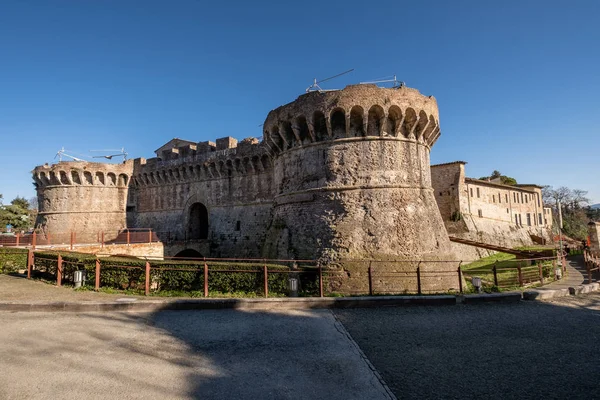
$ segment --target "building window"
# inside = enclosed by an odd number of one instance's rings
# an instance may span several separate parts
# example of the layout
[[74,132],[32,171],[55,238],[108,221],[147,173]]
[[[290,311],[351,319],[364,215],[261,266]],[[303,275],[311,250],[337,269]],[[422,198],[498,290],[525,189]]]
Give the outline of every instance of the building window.
[[538,207],[541,207],[540,201],[540,197],[538,192],[536,195],[537,197],[537,201]]
[[237,221],[236,224],[235,230],[238,231],[240,231],[241,227],[241,221]]
[[501,203],[501,194],[499,191],[498,196],[498,202]]
[[527,225],[530,226],[531,226],[531,217],[530,213],[527,213],[526,215],[527,221]]
[[470,188],[470,197],[473,197],[473,190],[474,189]]
[[482,211],[480,208],[478,211],[478,215],[479,217],[483,217],[482,212]]
[[477,197],[480,198],[480,189],[478,188],[476,188],[477,193]]
[[496,199],[495,195],[491,196],[493,197],[493,203],[496,203]]
[[517,196],[515,192],[513,192],[513,200],[516,204],[517,202]]
[[509,213],[509,209],[507,207],[506,212]]
[[519,225],[522,226],[522,221],[521,214],[518,215],[519,221]]
[[543,224],[542,215],[543,214],[539,213],[538,216],[539,225],[542,225]]
[[524,195],[525,194],[521,193],[521,203],[525,202],[524,201]]
[[519,224],[518,217],[519,216],[515,214],[515,222],[518,227]]
[[507,203],[509,202],[508,193],[505,194],[505,199]]

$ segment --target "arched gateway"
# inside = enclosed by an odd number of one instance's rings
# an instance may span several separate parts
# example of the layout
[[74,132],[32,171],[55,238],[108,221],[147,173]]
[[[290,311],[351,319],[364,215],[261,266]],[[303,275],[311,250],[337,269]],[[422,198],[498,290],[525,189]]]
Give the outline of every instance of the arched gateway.
[[193,204],[192,204],[189,210],[189,214],[187,230],[189,240],[200,240],[208,238],[208,230],[209,226],[208,219],[208,211],[205,205],[198,202]]

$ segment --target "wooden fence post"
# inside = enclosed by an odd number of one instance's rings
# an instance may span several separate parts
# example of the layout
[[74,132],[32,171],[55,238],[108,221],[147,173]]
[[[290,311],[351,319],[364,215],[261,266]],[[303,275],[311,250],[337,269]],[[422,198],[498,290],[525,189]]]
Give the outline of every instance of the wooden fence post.
[[208,266],[205,259],[204,268],[204,297],[208,297],[209,293],[208,288]]
[[148,296],[150,292],[150,271],[151,273],[150,266],[150,262],[148,261],[146,261],[145,268],[145,295]]
[[32,249],[28,249],[27,266],[27,279],[31,279],[31,275],[34,262],[34,253]]
[[148,243],[152,243],[152,231],[150,228],[148,231]]
[[461,268],[462,261],[460,261],[458,266],[457,273],[458,271],[459,288],[459,292],[462,293],[464,293],[463,292],[462,273]]
[[519,285],[521,288],[524,284],[523,279],[522,269],[521,265],[518,264],[517,267],[518,273],[518,277]]
[[126,233],[127,241],[127,245],[131,244],[130,243],[130,230],[128,229]]
[[35,250],[36,244],[36,239],[37,235],[35,231],[33,232],[32,243],[32,249]]
[[56,284],[56,286],[61,286],[62,284],[62,268],[63,262],[62,257],[59,253],[57,261]]
[[73,250],[74,240],[74,233],[72,230],[70,233],[70,250]]
[[418,294],[421,295],[422,293],[421,283],[421,279],[420,266],[418,266],[417,269],[417,278]]
[[499,286],[498,283],[497,266],[497,261],[495,261],[493,268],[494,285],[497,287]]
[[368,272],[368,279],[369,295],[372,296],[373,294],[373,290],[372,271],[372,264],[371,266],[372,261],[369,261]]
[[268,297],[268,271],[266,263],[265,262],[263,270],[264,274],[264,296],[267,297]]
[[319,266],[319,291],[320,297],[324,297],[323,286],[323,279],[322,266]]
[[18,232],[16,235],[16,247],[19,247],[20,241],[20,235]]
[[100,277],[101,267],[100,260],[98,259],[96,259],[95,268],[95,291],[99,291],[100,283]]

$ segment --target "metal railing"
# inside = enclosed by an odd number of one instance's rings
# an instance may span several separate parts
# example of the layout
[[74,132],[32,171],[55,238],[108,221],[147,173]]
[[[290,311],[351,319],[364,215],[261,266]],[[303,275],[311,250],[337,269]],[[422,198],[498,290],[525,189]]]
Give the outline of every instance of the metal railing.
[[[481,278],[483,289],[503,289],[518,288],[539,283],[544,284],[557,278],[557,263],[555,258],[543,258],[515,260],[513,266],[495,263],[491,268],[463,269],[461,261],[405,261],[354,260],[345,262],[353,264],[351,276],[346,270],[339,268],[324,268],[312,260],[284,260],[217,258],[167,258],[163,260],[140,259],[98,258],[91,256],[79,259],[66,255],[34,252],[31,248],[27,256],[27,275],[30,279],[33,272],[43,272],[59,286],[73,279],[73,270],[85,270],[95,291],[105,286],[136,290],[147,295],[164,290],[193,291],[196,296],[211,297],[211,292],[222,295],[233,289],[223,289],[224,281],[230,282],[228,288],[236,287],[241,280],[242,292],[269,297],[273,292],[276,296],[289,295],[291,280],[296,280],[298,294],[305,296],[317,296],[334,295],[338,293],[357,295],[421,294],[454,292],[463,293],[473,291],[469,281],[475,277]],[[566,262],[563,258],[561,271],[564,276]]]
[[5,247],[25,247],[35,249],[41,246],[54,246],[67,247],[71,250],[80,245],[99,245],[103,248],[107,244],[129,244],[152,243],[160,242],[156,232],[149,228],[136,228],[134,229],[129,229],[110,231],[99,231],[95,233],[83,233],[75,231],[55,232],[37,232],[23,234],[19,233],[12,235],[0,235],[0,246]]

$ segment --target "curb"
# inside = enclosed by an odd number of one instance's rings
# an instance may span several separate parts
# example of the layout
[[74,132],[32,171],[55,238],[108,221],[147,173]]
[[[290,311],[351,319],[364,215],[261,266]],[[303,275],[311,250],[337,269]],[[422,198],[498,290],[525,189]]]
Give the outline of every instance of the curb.
[[414,306],[443,306],[461,304],[473,304],[493,302],[516,302],[522,299],[520,293],[480,294],[460,296],[451,295],[429,296],[386,296],[364,297],[316,298],[283,298],[261,299],[201,299],[162,301],[154,300],[135,300],[103,302],[0,302],[0,311],[25,312],[68,312],[121,311],[155,312],[166,310],[204,310],[227,309],[249,310],[254,309],[325,309],[348,308],[389,307]]
[[457,296],[457,303],[470,304],[477,304],[495,302],[518,302],[522,300],[522,296],[521,292],[509,292],[505,293],[479,294],[469,295]]
[[450,295],[400,296],[385,296],[302,298],[230,298],[159,300],[140,300],[136,298],[125,298],[114,301],[100,302],[4,302],[0,302],[0,311],[17,312],[88,312],[125,311],[154,312],[166,310],[206,310],[229,309],[247,310],[266,309],[270,310],[277,309],[325,309],[348,308],[389,307],[414,306],[442,306],[462,304],[505,303],[515,303],[522,300],[531,301],[540,301],[600,291],[600,283],[596,282],[562,289],[534,289],[521,292],[494,293],[490,294]]
[[600,290],[600,283],[594,282],[595,283],[585,284],[569,287],[565,289],[552,289],[530,290],[523,292],[523,300],[531,301],[542,300],[547,300],[582,294],[589,293]]

